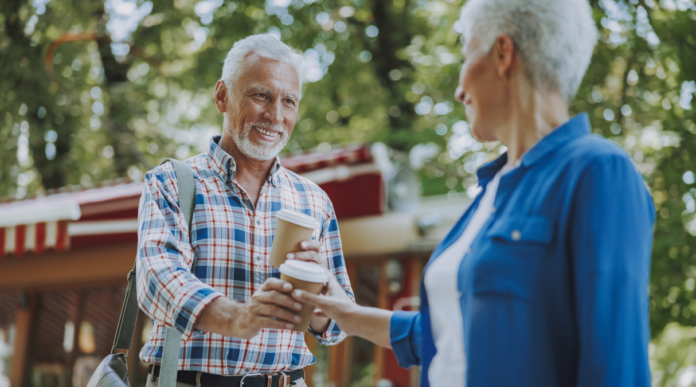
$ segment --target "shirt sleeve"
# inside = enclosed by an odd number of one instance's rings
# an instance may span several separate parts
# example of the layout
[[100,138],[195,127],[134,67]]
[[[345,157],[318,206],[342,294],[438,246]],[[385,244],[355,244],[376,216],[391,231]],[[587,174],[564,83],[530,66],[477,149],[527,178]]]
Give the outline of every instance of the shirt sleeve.
[[136,264],[138,301],[141,309],[151,318],[168,327],[175,327],[182,335],[183,340],[193,336],[195,324],[202,310],[215,299],[224,295],[199,280],[191,271],[194,255],[190,244],[188,226],[179,208],[176,174],[168,163],[147,173],[145,180],[145,186],[140,200],[138,222],[138,250]]
[[653,203],[642,178],[626,155],[613,154],[594,158],[581,172],[572,206],[569,233],[575,297],[576,319],[580,349],[577,372],[578,387],[627,386],[650,386],[650,375],[648,357],[649,332],[648,317],[648,286],[653,226],[655,215]]
[[[326,217],[322,223],[322,228],[319,239],[321,246],[320,254],[326,261],[328,268],[354,303],[355,298],[349,279],[343,254],[337,220],[333,206],[328,196],[324,193],[324,199],[326,203]],[[310,327],[309,332],[318,339],[321,344],[326,345],[336,345],[343,341],[347,336],[332,319],[329,325],[325,332],[321,334],[315,333]]]
[[397,359],[398,363],[401,367],[408,368],[412,366],[421,364],[421,353],[420,349],[421,339],[421,313],[417,312],[395,311],[390,321],[390,340],[393,351]]

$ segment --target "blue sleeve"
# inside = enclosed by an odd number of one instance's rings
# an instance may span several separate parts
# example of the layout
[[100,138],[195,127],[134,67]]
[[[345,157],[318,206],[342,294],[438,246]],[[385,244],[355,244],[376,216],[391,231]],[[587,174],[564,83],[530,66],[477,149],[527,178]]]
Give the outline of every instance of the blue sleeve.
[[649,331],[648,310],[648,287],[653,225],[655,214],[653,203],[641,176],[626,156],[617,154],[600,156],[589,162],[580,175],[573,204],[568,235],[570,244],[575,297],[576,320],[579,338],[578,387],[629,386],[650,386],[650,374],[648,358]]
[[421,344],[421,314],[418,312],[395,311],[390,321],[390,340],[392,347],[394,353],[400,366],[406,368],[416,365],[420,365],[421,359],[421,354],[420,350]]

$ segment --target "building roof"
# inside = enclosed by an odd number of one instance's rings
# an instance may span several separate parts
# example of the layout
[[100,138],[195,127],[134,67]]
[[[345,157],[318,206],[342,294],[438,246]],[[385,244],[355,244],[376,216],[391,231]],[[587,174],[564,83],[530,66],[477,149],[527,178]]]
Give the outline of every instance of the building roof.
[[[103,183],[96,187],[70,187],[49,191],[46,196],[0,203],[0,256],[11,254],[19,256],[27,252],[40,253],[47,249],[64,250],[71,246],[75,247],[97,243],[113,242],[137,238],[137,210],[144,183],[121,179]],[[381,213],[383,205],[382,171],[375,161],[370,145],[360,145],[323,152],[315,152],[282,158],[281,163],[284,167],[308,178],[323,187],[332,198],[338,216],[368,215]],[[359,190],[367,193],[376,205],[358,207],[346,201],[344,183],[350,185],[352,190]],[[368,184],[372,189],[364,190]],[[335,201],[345,202],[343,206]]]

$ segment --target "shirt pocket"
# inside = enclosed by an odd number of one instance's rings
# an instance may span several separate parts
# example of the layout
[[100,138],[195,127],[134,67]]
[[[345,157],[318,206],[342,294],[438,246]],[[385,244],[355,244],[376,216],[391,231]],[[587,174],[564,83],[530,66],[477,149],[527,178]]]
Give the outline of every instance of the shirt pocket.
[[501,218],[489,228],[480,243],[479,253],[474,265],[474,292],[476,296],[500,296],[531,300],[537,299],[543,291],[543,281],[550,253],[555,231],[551,221],[545,217],[537,216]]

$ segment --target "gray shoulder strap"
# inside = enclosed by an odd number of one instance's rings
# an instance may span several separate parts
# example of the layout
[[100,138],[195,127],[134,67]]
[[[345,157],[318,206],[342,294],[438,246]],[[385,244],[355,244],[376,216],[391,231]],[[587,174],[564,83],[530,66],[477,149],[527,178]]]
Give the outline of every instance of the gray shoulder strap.
[[[189,237],[191,236],[192,220],[193,212],[195,205],[195,183],[192,171],[189,165],[182,161],[174,159],[166,159],[161,163],[171,162],[176,172],[179,196],[179,206],[185,218],[189,232]],[[178,369],[178,364],[180,349],[181,334],[175,328],[169,327],[166,330],[161,363],[161,367],[158,382],[158,387],[175,387]],[[195,267],[197,259],[194,253],[192,269]]]
[[[128,284],[112,350],[119,349],[129,351],[132,343],[138,311],[136,283],[136,265],[128,274]],[[172,162],[176,172],[179,195],[179,205],[187,223],[190,236],[193,212],[195,205],[195,183],[190,166],[183,161],[172,159],[166,159],[161,163]],[[175,387],[176,381],[181,336],[175,328],[167,328],[165,338],[162,361],[158,383],[158,387]],[[195,267],[197,258],[194,254],[194,261],[192,267]]]

